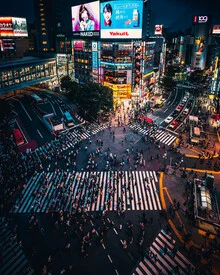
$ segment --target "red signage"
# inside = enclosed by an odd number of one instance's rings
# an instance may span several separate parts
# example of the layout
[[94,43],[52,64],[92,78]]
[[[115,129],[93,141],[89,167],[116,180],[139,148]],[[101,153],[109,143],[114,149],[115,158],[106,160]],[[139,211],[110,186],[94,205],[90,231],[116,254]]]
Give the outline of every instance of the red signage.
[[214,25],[213,28],[213,32],[211,33],[216,34],[220,34],[220,25]]
[[162,25],[155,25],[155,32],[154,30],[155,35],[162,35]]
[[1,37],[10,36],[14,36],[13,26],[12,21],[12,17],[0,17],[0,35]]

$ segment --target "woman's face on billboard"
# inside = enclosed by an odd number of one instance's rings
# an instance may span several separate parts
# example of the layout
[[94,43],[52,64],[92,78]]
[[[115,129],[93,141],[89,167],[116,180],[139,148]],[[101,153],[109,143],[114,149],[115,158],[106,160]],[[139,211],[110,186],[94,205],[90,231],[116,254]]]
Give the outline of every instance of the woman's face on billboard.
[[108,22],[111,18],[111,12],[109,11],[105,8],[104,11],[103,16],[104,14],[104,19]]
[[84,10],[81,15],[81,17],[84,21],[88,19],[88,14],[86,10]]

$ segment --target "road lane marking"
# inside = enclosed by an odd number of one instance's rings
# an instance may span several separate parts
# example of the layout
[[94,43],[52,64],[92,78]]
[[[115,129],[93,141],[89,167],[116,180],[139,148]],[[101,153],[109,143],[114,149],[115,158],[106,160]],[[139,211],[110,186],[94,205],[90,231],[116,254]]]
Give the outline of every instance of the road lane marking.
[[39,130],[37,128],[37,131],[39,134],[42,139],[43,137]]
[[18,101],[24,110],[30,120],[32,121],[32,119],[28,113],[26,109],[23,105],[18,99],[12,98],[14,100]]
[[118,234],[118,233],[114,227],[113,229],[116,234],[117,236]]
[[178,93],[177,92],[177,88],[176,90],[175,93],[176,91],[175,97],[172,103],[171,104],[172,106],[175,101]]
[[170,108],[168,108],[164,110],[163,113],[164,113]]
[[27,139],[22,130],[17,120],[15,119],[16,120],[16,124],[17,124],[20,130],[20,131],[22,134],[26,142],[27,145],[28,143]]
[[115,270],[116,274],[119,275],[118,271],[117,270],[116,268]]
[[106,249],[104,244],[102,243],[103,248]]
[[111,258],[109,254],[108,257],[111,263],[113,263]]

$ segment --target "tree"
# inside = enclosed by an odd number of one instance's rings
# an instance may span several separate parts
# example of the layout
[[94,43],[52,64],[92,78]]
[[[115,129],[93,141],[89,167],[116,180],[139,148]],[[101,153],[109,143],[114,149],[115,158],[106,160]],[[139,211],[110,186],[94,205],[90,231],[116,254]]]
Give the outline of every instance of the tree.
[[161,80],[159,83],[159,86],[162,91],[166,93],[167,93],[173,90],[176,86],[176,84],[172,77],[169,77],[165,75]]
[[1,121],[7,118],[10,112],[10,106],[8,102],[8,101],[1,99],[0,100],[0,119]]
[[101,112],[105,114],[113,110],[113,90],[98,83],[88,82],[82,85],[72,81],[69,77],[64,77],[61,81],[61,87],[62,84],[66,87],[67,93],[66,95],[68,99],[76,105],[79,109],[80,114],[88,120],[92,118],[97,119],[99,113]]
[[71,90],[72,84],[71,78],[69,76],[65,76],[61,78],[61,88],[62,90],[66,90],[66,92],[69,92]]
[[206,76],[204,72],[204,70],[196,70],[192,72],[189,77],[189,81],[193,83],[204,83],[206,78]]

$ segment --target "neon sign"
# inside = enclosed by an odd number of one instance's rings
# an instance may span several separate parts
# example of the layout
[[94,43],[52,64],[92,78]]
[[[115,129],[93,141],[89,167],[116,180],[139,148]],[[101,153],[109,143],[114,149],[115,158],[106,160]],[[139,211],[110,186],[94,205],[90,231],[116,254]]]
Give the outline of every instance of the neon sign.
[[206,23],[208,20],[208,16],[198,16],[198,23]]

